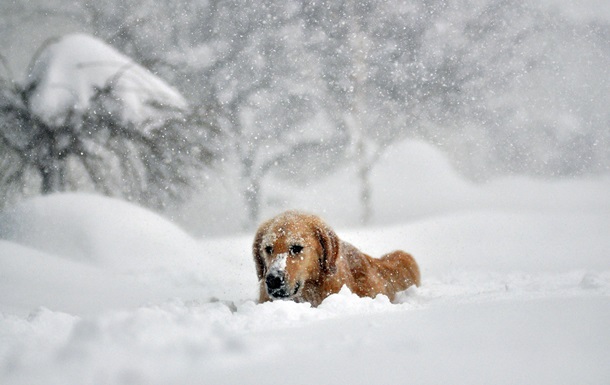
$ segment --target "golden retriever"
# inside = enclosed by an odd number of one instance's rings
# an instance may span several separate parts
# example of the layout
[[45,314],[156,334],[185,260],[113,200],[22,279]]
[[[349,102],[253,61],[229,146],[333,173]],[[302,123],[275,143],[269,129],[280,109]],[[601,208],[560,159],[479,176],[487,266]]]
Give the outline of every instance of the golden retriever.
[[260,286],[260,303],[277,299],[288,299],[298,302],[308,302],[315,308],[328,296],[339,291],[345,285],[354,293],[360,296],[374,297],[379,294],[384,294],[393,301],[397,293],[413,285],[420,286],[420,273],[418,265],[411,255],[402,251],[395,251],[385,255],[378,259],[366,255],[350,244],[340,240],[332,229],[316,216],[289,210],[262,224],[257,231],[253,245],[253,254]]

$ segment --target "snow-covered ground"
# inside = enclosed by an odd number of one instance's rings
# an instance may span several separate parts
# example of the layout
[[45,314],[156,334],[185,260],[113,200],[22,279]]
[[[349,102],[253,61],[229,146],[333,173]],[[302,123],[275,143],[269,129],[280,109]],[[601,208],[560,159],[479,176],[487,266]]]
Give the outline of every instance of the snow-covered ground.
[[[287,302],[256,304],[256,276],[250,252],[252,234],[197,239],[158,215],[121,201],[91,195],[69,194],[31,199],[0,214],[0,384],[251,384],[288,382],[292,384],[376,383],[451,384],[610,384],[610,178],[546,182],[513,177],[477,187],[460,179],[434,149],[420,143],[408,143],[390,150],[374,174],[376,226],[368,227],[345,226],[349,215],[341,215],[341,205],[357,204],[355,197],[343,192],[339,199],[331,196],[333,178],[312,186],[288,203],[322,211],[341,237],[373,255],[399,248],[412,252],[422,267],[423,284],[402,294],[397,305],[384,298],[359,298],[346,291],[330,297],[318,308]],[[343,203],[328,208],[318,195]]]

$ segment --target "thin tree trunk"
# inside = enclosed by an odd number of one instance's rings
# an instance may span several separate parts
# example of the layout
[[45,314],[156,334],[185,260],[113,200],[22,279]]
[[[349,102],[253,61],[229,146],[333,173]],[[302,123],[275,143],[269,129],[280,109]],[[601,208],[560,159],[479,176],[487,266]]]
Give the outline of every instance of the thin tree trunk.
[[360,186],[360,200],[362,209],[360,219],[362,224],[367,225],[371,222],[373,215],[373,207],[372,200],[373,188],[371,180],[371,174],[374,166],[378,161],[383,151],[383,149],[370,143],[367,146],[362,137],[360,137],[357,147],[358,155],[358,175]]
[[361,217],[361,222],[365,225],[369,224],[372,218],[372,214],[373,212],[371,199],[372,197],[372,188],[370,180],[371,166],[365,161],[360,162],[358,173],[360,180],[360,199],[362,208]]
[[260,211],[260,197],[261,193],[260,178],[257,172],[254,168],[254,162],[251,155],[242,158],[242,171],[241,180],[243,184],[242,191],[247,216],[244,225],[244,229],[249,230],[255,226],[259,219]]
[[249,185],[245,187],[244,193],[244,197],[248,216],[245,225],[246,228],[249,229],[253,228],[259,220],[260,214],[260,182],[254,179],[250,181]]
[[363,125],[364,116],[367,113],[366,108],[365,85],[368,76],[366,58],[369,50],[369,46],[358,22],[356,8],[356,2],[355,0],[350,3],[350,10],[351,18],[349,43],[353,54],[352,59],[352,70],[351,79],[353,88],[353,92],[351,105],[351,130],[352,138],[356,141],[355,146],[358,169],[358,174],[360,181],[360,199],[362,210],[360,219],[362,224],[369,224],[372,217],[373,211],[371,201],[372,188],[370,180],[370,174],[373,162],[371,160],[371,149],[367,147],[367,143],[365,143],[366,129]]
[[50,193],[62,191],[64,187],[64,178],[62,170],[57,161],[51,161],[47,164],[39,167],[40,174],[42,179],[41,186],[41,191],[43,195],[50,194]]

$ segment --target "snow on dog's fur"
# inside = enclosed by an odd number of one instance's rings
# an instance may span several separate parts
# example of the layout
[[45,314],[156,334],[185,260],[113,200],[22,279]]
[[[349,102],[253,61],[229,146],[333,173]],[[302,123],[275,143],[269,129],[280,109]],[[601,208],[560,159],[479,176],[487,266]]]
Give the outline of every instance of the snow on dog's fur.
[[260,302],[278,299],[289,299],[299,302],[308,302],[317,307],[328,296],[338,292],[345,285],[354,293],[360,296],[374,297],[379,294],[384,294],[393,300],[396,293],[404,290],[411,286],[420,284],[420,273],[417,263],[411,255],[402,251],[395,251],[385,255],[378,259],[366,255],[350,244],[340,240],[333,230],[324,223],[319,217],[294,211],[288,211],[262,224],[257,231],[253,245],[253,253],[260,285]]

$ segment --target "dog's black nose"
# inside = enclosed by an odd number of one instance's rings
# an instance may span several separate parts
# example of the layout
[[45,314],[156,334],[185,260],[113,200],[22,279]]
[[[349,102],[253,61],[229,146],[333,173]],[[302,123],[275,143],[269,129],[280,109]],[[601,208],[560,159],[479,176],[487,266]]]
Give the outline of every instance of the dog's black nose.
[[283,275],[268,274],[266,278],[266,284],[269,291],[274,291],[282,288],[284,285],[285,280]]

